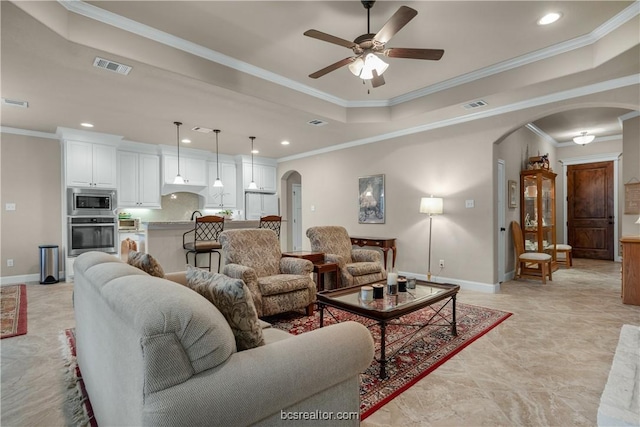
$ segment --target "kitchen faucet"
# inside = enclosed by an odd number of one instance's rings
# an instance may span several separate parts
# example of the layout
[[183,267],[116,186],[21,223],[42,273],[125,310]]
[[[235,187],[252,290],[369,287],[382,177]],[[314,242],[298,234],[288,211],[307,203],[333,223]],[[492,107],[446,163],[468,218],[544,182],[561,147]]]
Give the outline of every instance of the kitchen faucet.
[[200,215],[198,216],[202,216],[202,214],[199,210],[195,210],[195,212],[194,210],[191,216],[191,220],[195,220],[194,219],[197,213],[198,214]]

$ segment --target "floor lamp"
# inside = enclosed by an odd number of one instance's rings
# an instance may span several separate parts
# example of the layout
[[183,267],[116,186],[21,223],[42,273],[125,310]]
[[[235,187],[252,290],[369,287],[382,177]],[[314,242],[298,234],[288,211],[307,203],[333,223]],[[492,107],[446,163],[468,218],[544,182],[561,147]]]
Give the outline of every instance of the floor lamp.
[[428,258],[428,269],[427,280],[430,281],[431,279],[431,247],[432,225],[432,221],[433,215],[439,214],[443,213],[443,198],[437,198],[432,196],[430,197],[425,197],[421,198],[420,209],[420,213],[429,214],[429,235]]

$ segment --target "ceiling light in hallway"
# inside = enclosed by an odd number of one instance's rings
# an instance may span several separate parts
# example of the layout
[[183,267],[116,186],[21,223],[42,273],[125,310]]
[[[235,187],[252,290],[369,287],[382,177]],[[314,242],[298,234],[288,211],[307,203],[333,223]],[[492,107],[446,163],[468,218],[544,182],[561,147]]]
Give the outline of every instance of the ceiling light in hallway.
[[537,23],[539,25],[548,25],[555,22],[560,19],[561,15],[561,14],[557,12],[553,12],[547,14],[538,20]]

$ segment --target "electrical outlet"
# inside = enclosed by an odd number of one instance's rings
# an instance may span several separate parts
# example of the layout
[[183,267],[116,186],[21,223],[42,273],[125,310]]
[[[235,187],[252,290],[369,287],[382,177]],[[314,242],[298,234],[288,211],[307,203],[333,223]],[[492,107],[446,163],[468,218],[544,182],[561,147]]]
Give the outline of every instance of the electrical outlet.
[[439,259],[439,266],[440,268],[444,268],[445,266],[445,262],[442,258],[440,261]]
[[14,265],[14,260],[12,259],[7,259],[7,266],[9,267],[13,267]]

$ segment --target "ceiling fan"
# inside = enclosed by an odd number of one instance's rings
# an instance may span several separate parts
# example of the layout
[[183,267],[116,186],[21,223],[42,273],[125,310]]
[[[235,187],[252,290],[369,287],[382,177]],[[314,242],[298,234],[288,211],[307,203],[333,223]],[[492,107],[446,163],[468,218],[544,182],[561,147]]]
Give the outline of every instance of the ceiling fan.
[[401,6],[376,34],[372,34],[370,30],[370,11],[376,0],[370,1],[360,0],[367,11],[367,33],[356,38],[353,42],[312,29],[305,32],[304,35],[351,49],[355,55],[341,60],[309,75],[309,77],[315,79],[348,64],[351,72],[364,80],[371,80],[373,88],[386,84],[382,75],[389,65],[378,56],[385,56],[393,58],[403,58],[429,60],[440,60],[445,51],[441,49],[393,48],[386,48],[386,43],[411,20],[417,15],[417,11],[406,6]]

